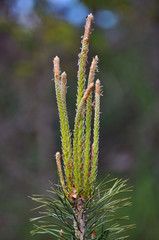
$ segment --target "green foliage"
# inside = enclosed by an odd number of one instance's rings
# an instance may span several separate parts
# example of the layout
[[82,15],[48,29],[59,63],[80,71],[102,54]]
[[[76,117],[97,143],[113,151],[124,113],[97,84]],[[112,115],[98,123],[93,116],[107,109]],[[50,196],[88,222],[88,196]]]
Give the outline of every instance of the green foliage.
[[[131,187],[127,187],[127,180],[117,179],[105,180],[96,187],[90,198],[86,200],[83,206],[82,213],[87,215],[86,228],[84,238],[89,239],[93,239],[92,236],[96,235],[95,240],[109,239],[113,239],[115,240],[124,239],[128,237],[122,233],[134,227],[134,225],[120,225],[120,221],[124,222],[129,218],[126,216],[117,218],[113,215],[117,210],[121,208],[130,206],[131,204],[128,197],[121,197],[120,193],[121,194],[131,191]],[[40,216],[30,220],[38,223],[34,225],[34,230],[30,233],[33,235],[38,233],[41,234],[47,233],[59,238],[60,239],[77,239],[73,225],[73,221],[77,221],[77,228],[81,228],[78,224],[77,217],[74,212],[74,208],[76,208],[78,204],[76,200],[72,206],[72,203],[66,196],[61,185],[56,185],[56,188],[52,185],[49,191],[49,195],[42,196],[38,195],[34,195],[31,199],[41,204],[41,205],[34,209],[35,210],[40,209]],[[63,233],[61,237],[61,232]]]
[[64,160],[66,177],[68,188],[69,192],[70,191],[72,190],[71,185],[72,187],[72,171],[70,165],[71,167],[72,159],[72,155],[71,142],[69,129],[69,125],[68,121],[66,108],[64,99],[62,98],[61,91],[60,77],[59,62],[59,58],[56,57],[54,60],[55,76],[55,82],[56,94],[59,112],[60,122],[61,132],[62,138],[63,156]]
[[[92,104],[92,94],[91,92],[87,99],[86,104],[86,118],[85,123],[86,127],[85,132],[85,152],[84,169],[84,192],[86,192],[87,187],[88,189],[89,177],[89,172],[90,154],[90,150],[93,151],[93,144],[92,146],[92,150],[90,146],[91,128],[91,122]],[[94,81],[95,75],[95,71],[97,68],[98,57],[96,56],[93,60],[91,66],[89,75],[88,80],[88,86]],[[97,107],[97,104],[96,105]],[[99,104],[98,105],[99,107]]]
[[[82,45],[81,52],[79,56],[78,84],[77,97],[77,106],[73,134],[73,141],[71,141],[71,137],[66,105],[67,81],[67,76],[65,72],[60,75],[60,59],[56,56],[54,59],[54,76],[57,102],[59,114],[61,132],[62,154],[64,166],[64,175],[62,170],[60,153],[56,152],[56,161],[59,175],[60,183],[57,188],[51,187],[53,191],[49,191],[57,196],[59,199],[49,196],[34,196],[32,199],[42,204],[38,208],[44,208],[44,211],[39,212],[41,216],[32,219],[32,221],[38,221],[40,225],[35,225],[35,228],[31,234],[42,233],[48,233],[60,239],[76,239],[85,240],[90,238],[99,240],[106,239],[123,239],[127,237],[119,235],[124,231],[134,226],[132,225],[124,225],[120,226],[113,214],[119,209],[125,207],[130,206],[129,198],[119,198],[120,194],[130,190],[126,185],[126,181],[115,179],[103,182],[95,188],[95,184],[98,166],[99,138],[99,132],[100,100],[101,92],[100,79],[96,80],[95,87],[94,110],[94,118],[93,141],[91,145],[91,129],[92,107],[93,103],[92,92],[94,85],[95,72],[97,68],[98,57],[93,58],[88,78],[87,87],[85,91],[85,76],[89,40],[93,16],[91,13],[87,18],[86,22],[85,31],[82,41]],[[117,220],[125,220],[129,217],[122,217]],[[114,182],[112,186],[108,186],[110,182]]]
[[[75,198],[82,197],[86,200],[93,190],[97,172],[98,154],[99,128],[100,95],[100,82],[98,79],[96,82],[95,93],[95,108],[94,127],[94,131],[92,149],[91,148],[90,137],[91,139],[91,115],[93,102],[92,95],[92,90],[94,86],[95,71],[97,70],[98,57],[96,56],[93,60],[90,68],[90,72],[88,77],[88,81],[86,90],[85,91],[86,68],[89,40],[93,18],[93,14],[90,14],[87,19],[85,28],[85,32],[82,41],[82,45],[81,52],[79,55],[79,62],[78,79],[77,102],[77,106],[74,126],[73,135],[73,141],[71,141],[71,136],[69,128],[69,123],[67,114],[66,101],[66,94],[67,90],[66,81],[67,83],[65,71],[61,76],[60,73],[60,61],[58,57],[54,57],[54,72],[56,95],[60,121],[62,139],[62,153],[64,166],[65,184],[64,183],[61,169],[61,165],[60,158],[56,159],[60,178],[65,192],[70,199]],[[85,116],[85,104],[86,106],[86,119]]]
[[[98,149],[99,133],[99,119],[100,111],[99,113],[100,109],[100,91],[99,93],[96,89],[95,98],[95,109],[94,126],[93,139],[94,139],[92,152],[93,152],[92,162],[91,177],[90,175],[91,182],[90,180],[91,184],[91,187],[93,187],[93,184],[96,178],[97,167],[98,161]],[[101,83],[97,80],[96,85],[96,86]],[[95,88],[98,89],[100,89],[100,84],[99,86]]]

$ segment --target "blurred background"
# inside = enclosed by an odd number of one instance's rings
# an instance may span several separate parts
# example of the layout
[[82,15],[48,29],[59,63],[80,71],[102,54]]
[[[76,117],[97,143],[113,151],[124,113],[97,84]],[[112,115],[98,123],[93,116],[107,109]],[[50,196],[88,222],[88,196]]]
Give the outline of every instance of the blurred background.
[[[159,106],[159,0],[153,0],[57,0],[0,0],[0,240],[27,240],[31,238],[29,233],[32,228],[29,218],[37,215],[29,210],[37,205],[26,196],[44,193],[49,187],[49,180],[57,183],[55,159],[55,152],[60,150],[60,133],[54,86],[52,68],[52,60],[57,54],[61,59],[61,70],[67,72],[69,86],[67,96],[68,112],[72,130],[75,113],[75,105],[78,55],[81,45],[81,36],[83,32],[86,17],[91,11],[95,17],[90,43],[88,66],[90,65],[93,56],[98,55],[100,60],[98,78],[102,81],[104,95],[101,100],[100,156],[98,179],[104,178],[108,173],[112,175],[130,179],[129,184],[134,185],[133,200],[133,206],[124,212],[130,215],[132,223],[136,223],[136,228],[130,232],[130,240],[157,240],[159,235]],[[48,236],[37,236],[32,239],[43,240],[52,239]]]

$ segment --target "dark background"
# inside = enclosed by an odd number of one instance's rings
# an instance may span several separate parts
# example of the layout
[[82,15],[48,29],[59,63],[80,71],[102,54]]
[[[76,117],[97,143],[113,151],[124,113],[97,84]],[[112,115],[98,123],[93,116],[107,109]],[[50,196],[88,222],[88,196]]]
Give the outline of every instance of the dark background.
[[[34,193],[44,193],[49,187],[49,180],[57,183],[55,159],[55,154],[60,148],[60,133],[58,115],[56,103],[52,69],[52,60],[57,54],[61,59],[61,69],[66,71],[68,75],[68,85],[67,102],[71,128],[75,114],[75,106],[78,54],[80,50],[80,37],[83,33],[86,16],[92,11],[95,17],[91,39],[88,66],[96,53],[99,57],[99,71],[97,75],[103,86],[103,95],[101,102],[100,154],[98,179],[104,178],[108,173],[112,175],[130,179],[128,183],[134,185],[133,200],[133,206],[124,212],[130,215],[132,223],[136,223],[136,228],[130,232],[130,240],[157,240],[159,235],[159,106],[159,0],[82,0],[0,0],[0,240],[8,240],[31,239],[29,232],[32,228],[29,218],[37,214],[29,210],[36,205],[27,197]],[[45,235],[33,238],[40,240],[52,239]]]

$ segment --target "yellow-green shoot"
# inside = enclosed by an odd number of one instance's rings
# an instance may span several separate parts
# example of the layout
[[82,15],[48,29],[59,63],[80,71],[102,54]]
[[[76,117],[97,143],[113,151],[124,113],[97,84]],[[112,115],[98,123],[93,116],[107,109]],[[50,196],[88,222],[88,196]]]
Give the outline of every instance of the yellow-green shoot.
[[[91,64],[88,79],[86,76],[87,57],[89,45],[89,40],[91,32],[91,27],[93,20],[93,15],[91,14],[87,16],[84,35],[82,41],[82,45],[78,63],[79,67],[77,77],[78,75],[77,84],[78,84],[77,95],[76,113],[72,140],[71,136],[66,105],[66,93],[67,85],[66,74],[65,72],[60,75],[60,59],[56,56],[53,61],[54,65],[54,76],[56,93],[59,115],[61,131],[62,149],[61,155],[63,160],[64,168],[64,174],[62,171],[60,160],[59,153],[56,154],[56,158],[59,175],[61,183],[67,196],[72,200],[82,197],[86,200],[94,190],[94,184],[96,179],[98,164],[99,126],[100,104],[101,88],[99,78],[94,84],[95,78],[95,74],[97,70],[98,56],[94,57]],[[94,111],[94,120],[93,141],[91,144],[91,133],[92,111]],[[95,84],[95,96],[93,99],[93,92],[94,86]],[[92,107],[94,102],[94,108]]]

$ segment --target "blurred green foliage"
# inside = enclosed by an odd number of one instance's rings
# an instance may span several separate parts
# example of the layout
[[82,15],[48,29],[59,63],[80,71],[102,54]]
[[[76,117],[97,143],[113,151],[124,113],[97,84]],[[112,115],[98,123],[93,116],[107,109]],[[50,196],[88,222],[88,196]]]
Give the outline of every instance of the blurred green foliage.
[[[29,209],[34,207],[31,201],[26,196],[35,193],[43,193],[47,188],[49,179],[56,182],[56,170],[54,158],[55,153],[60,146],[59,127],[54,88],[51,80],[53,76],[52,71],[52,58],[58,54],[61,59],[61,68],[67,72],[69,86],[67,96],[69,116],[73,127],[76,88],[77,56],[80,46],[79,40],[84,28],[73,27],[61,18],[63,13],[47,12],[47,1],[36,1],[34,12],[28,19],[34,23],[32,28],[28,28],[18,23],[17,18],[11,11],[11,4],[1,0],[0,5],[0,41],[0,149],[1,161],[0,165],[1,171],[0,179],[1,183],[0,234],[2,240],[30,239],[29,232],[32,227],[28,219],[33,216]],[[120,16],[119,21],[112,29],[102,29],[94,24],[96,31],[91,39],[89,59],[89,65],[94,54],[98,53],[99,59],[99,77],[103,85],[102,110],[101,122],[100,147],[99,178],[103,177],[109,172],[116,176],[129,177],[134,186],[133,205],[129,211],[132,223],[136,223],[136,229],[131,232],[130,239],[158,240],[159,231],[158,227],[159,221],[159,191],[158,187],[159,175],[159,164],[158,160],[159,154],[159,110],[158,98],[159,86],[158,82],[159,76],[159,69],[158,65],[159,59],[159,35],[158,31],[159,21],[158,15],[159,11],[158,1],[105,1],[83,1],[95,14],[99,10],[112,10]],[[43,240],[48,239],[48,236],[34,238]]]

